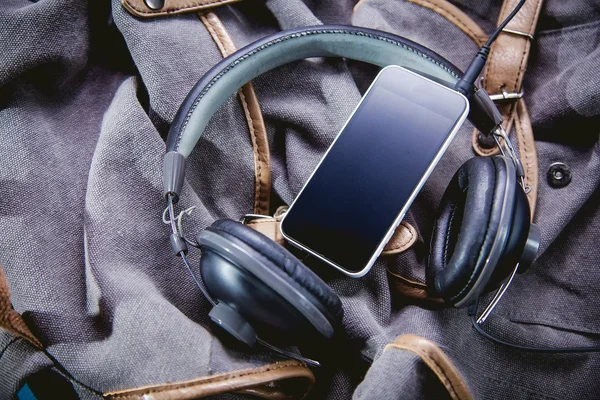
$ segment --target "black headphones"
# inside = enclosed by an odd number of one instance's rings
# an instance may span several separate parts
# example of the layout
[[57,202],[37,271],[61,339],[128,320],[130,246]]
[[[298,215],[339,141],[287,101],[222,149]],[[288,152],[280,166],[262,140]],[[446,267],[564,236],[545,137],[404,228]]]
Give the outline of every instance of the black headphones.
[[[221,219],[197,235],[196,240],[202,251],[200,266],[203,284],[196,282],[214,306],[209,315],[212,321],[240,341],[250,346],[264,338],[276,336],[297,340],[320,337],[331,338],[342,320],[343,312],[341,301],[331,288],[287,250],[265,236],[237,221]],[[530,209],[521,181],[523,168],[514,156],[477,157],[466,162],[456,173],[443,197],[438,218],[433,233],[427,278],[430,287],[449,304],[459,307],[471,305],[484,293],[498,287],[511,275],[518,263],[521,271],[534,260],[539,244],[539,229],[530,222]],[[169,131],[163,169],[164,196],[168,201],[172,228],[171,243],[175,253],[180,256],[189,268],[185,256],[187,249],[186,241],[175,227],[173,205],[178,201],[184,178],[185,160],[200,138],[209,120],[220,105],[248,81],[278,66],[308,57],[341,57],[362,61],[380,66],[400,65],[453,88],[462,75],[461,71],[436,53],[402,37],[374,30],[348,26],[328,26],[324,25],[280,32],[260,40],[225,58],[200,79],[182,104]],[[508,138],[504,136],[505,146],[512,150]],[[469,117],[476,124],[477,114]]]

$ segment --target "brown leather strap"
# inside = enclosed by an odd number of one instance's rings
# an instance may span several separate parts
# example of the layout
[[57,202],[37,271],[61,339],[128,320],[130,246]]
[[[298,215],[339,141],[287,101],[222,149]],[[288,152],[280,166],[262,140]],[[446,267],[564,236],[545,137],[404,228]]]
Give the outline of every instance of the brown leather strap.
[[462,376],[450,359],[435,343],[425,338],[411,334],[400,335],[393,343],[387,345],[383,351],[396,350],[403,350],[410,351],[418,355],[425,363],[436,375],[447,390],[450,396],[454,400],[472,400],[473,397],[467,385]]
[[0,268],[0,328],[16,336],[24,338],[36,347],[41,349],[43,346],[40,341],[36,338],[27,326],[19,313],[14,310],[11,304],[8,284],[1,266]]
[[[307,395],[315,381],[313,373],[303,364],[297,361],[284,361],[256,368],[214,375],[192,380],[116,391],[103,394],[106,398],[114,400],[134,400],[138,399],[151,400],[182,400],[203,398],[220,394],[237,392],[250,394],[268,399],[302,399]],[[278,385],[285,381],[285,385]]]
[[403,221],[398,227],[382,251],[382,255],[390,255],[399,254],[407,250],[415,244],[418,238],[418,235],[416,229],[408,223]]
[[122,0],[122,6],[135,16],[147,18],[152,17],[158,17],[173,14],[177,14],[191,12],[195,12],[209,9],[230,3],[241,1],[242,0],[155,0],[149,3],[162,5],[155,9],[148,6],[148,2],[144,0]]
[[[417,241],[418,237],[416,230],[408,223],[403,221],[398,227],[382,251],[382,255],[390,255],[402,253],[410,248]],[[247,223],[248,226],[258,231],[278,243],[283,245],[285,241],[281,234],[279,226],[282,218],[278,218],[262,218],[253,220]]]
[[266,236],[280,245],[284,245],[285,240],[281,234],[280,227],[280,219],[272,218],[261,218],[250,221],[246,225],[252,228]]
[[[483,85],[490,95],[497,94],[502,94],[504,90],[510,93],[520,93],[523,79],[531,46],[531,42],[541,9],[542,0],[528,0],[507,26],[500,34],[492,46],[484,75]],[[499,16],[498,25],[502,22],[518,4],[520,0],[505,0]],[[515,101],[505,107],[509,109],[515,108]]]
[[394,297],[394,300],[401,303],[412,302],[415,300],[420,304],[439,305],[444,304],[444,300],[439,297],[435,297],[431,296],[427,289],[427,285],[419,281],[412,280],[394,272],[388,266],[387,271],[388,281],[392,294],[397,294],[401,297]]
[[[251,81],[238,90],[238,95],[248,124],[253,150],[255,170],[255,188],[253,214],[269,215],[269,211],[271,186],[271,168],[269,147],[266,129],[256,94],[254,90]],[[199,13],[199,17],[211,35],[222,55],[226,57],[237,50],[235,44],[217,15],[214,12],[210,11],[205,13]]]
[[[531,43],[542,6],[543,0],[528,0],[507,26],[500,34],[492,46],[483,77],[483,86],[490,95],[504,95],[517,94],[522,92],[522,84],[531,47]],[[525,175],[529,189],[528,198],[533,215],[537,198],[537,185],[538,181],[537,158],[531,125],[523,100],[514,99],[498,106],[504,118],[504,127],[506,131],[510,132],[520,107],[520,126],[516,129],[520,157],[525,169]],[[479,155],[486,156],[497,154],[499,150],[495,147],[485,148],[480,145],[478,138],[479,132],[474,129],[472,139],[474,151]],[[502,22],[518,4],[519,0],[505,0],[499,14],[498,25]]]
[[520,159],[524,167],[526,179],[526,184],[529,188],[527,195],[530,206],[532,221],[534,216],[536,207],[538,186],[539,182],[538,165],[537,153],[534,140],[532,124],[523,99],[520,99],[517,104],[514,121],[517,139],[517,144],[520,154]]

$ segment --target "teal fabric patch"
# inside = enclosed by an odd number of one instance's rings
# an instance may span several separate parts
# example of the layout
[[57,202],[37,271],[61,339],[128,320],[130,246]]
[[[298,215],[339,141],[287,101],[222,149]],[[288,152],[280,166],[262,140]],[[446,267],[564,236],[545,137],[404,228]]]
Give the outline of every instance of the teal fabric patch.
[[18,400],[37,400],[36,396],[34,395],[29,386],[26,382],[18,392],[17,395]]

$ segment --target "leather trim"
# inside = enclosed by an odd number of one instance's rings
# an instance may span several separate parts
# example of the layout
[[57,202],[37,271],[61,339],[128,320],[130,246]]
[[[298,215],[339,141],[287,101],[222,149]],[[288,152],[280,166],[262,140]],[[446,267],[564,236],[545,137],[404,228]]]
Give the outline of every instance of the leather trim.
[[281,245],[285,245],[285,240],[281,234],[279,226],[280,226],[281,218],[263,218],[259,219],[256,219],[249,222],[246,225],[250,227],[261,233],[277,243]]
[[538,161],[531,120],[526,107],[524,99],[520,99],[517,103],[515,119],[515,125],[518,142],[518,147],[520,152],[520,156],[525,172],[527,186],[530,188],[526,193],[529,202],[531,213],[531,220],[533,221],[536,206],[539,181],[538,168]]
[[[531,39],[525,36],[508,32],[501,32],[491,48],[486,69],[483,76],[483,86],[489,94],[501,94],[503,89],[509,92],[520,92],[531,47]],[[528,195],[533,218],[537,196],[538,177],[537,162],[537,155],[533,141],[533,133],[530,120],[524,105],[524,99],[497,106],[504,117],[504,128],[509,133],[515,123],[520,157],[525,169],[526,182],[530,189]],[[526,2],[522,8],[505,28],[531,35],[534,35],[543,0],[531,0]],[[478,131],[474,129],[472,135],[472,143],[475,153],[482,156],[491,156],[499,153],[498,148],[487,149],[480,147],[477,139]],[[500,24],[516,6],[519,0],[504,0],[497,23]],[[514,122],[518,117],[520,107],[520,121]]]
[[384,255],[392,255],[401,253],[407,250],[415,244],[418,239],[418,235],[416,229],[408,223],[403,221],[397,228],[392,236],[384,248],[381,254]]
[[[382,255],[392,255],[401,253],[407,250],[415,244],[418,238],[418,235],[415,228],[406,222],[403,221],[397,228],[392,236],[384,248]],[[256,230],[281,245],[285,244],[285,240],[281,234],[279,226],[280,226],[281,217],[276,218],[266,218],[256,219],[249,222],[246,225]]]
[[406,350],[417,354],[436,375],[440,380],[453,400],[472,400],[473,397],[467,385],[462,376],[450,359],[435,343],[425,338],[411,334],[400,335],[393,343],[387,345],[383,351],[388,351],[392,349]]
[[[263,215],[269,215],[271,184],[271,167],[270,154],[267,134],[264,121],[257,97],[254,90],[252,83],[248,82],[239,89],[237,93],[241,103],[248,126],[253,150],[255,173],[255,187],[253,213]],[[224,58],[235,52],[237,49],[232,39],[224,26],[216,14],[211,11],[197,14],[207,29],[220,51]]]
[[213,8],[227,4],[242,1],[240,0],[165,0],[165,6],[158,10],[154,10],[148,7],[143,0],[122,0],[121,5],[128,11],[135,16],[144,18],[165,16],[172,14],[177,14],[200,11]]
[[433,297],[429,295],[427,285],[421,282],[411,280],[403,276],[393,272],[388,267],[387,270],[388,280],[392,293],[396,293],[402,296],[402,300],[407,298],[426,302],[434,304],[444,304],[444,300],[439,297]]
[[24,338],[37,348],[41,349],[44,347],[31,331],[25,323],[21,315],[14,310],[11,304],[8,284],[1,266],[0,267],[0,328],[18,337]]
[[[168,400],[175,399],[182,400],[202,398],[226,393],[237,392],[259,395],[265,398],[305,398],[315,381],[313,373],[302,363],[290,360],[266,365],[261,367],[209,376],[192,380],[148,386],[105,393],[104,397],[115,400],[133,400],[137,399],[152,400]],[[278,388],[276,382],[286,380],[286,389],[291,388],[291,393],[289,390],[283,391]],[[273,397],[276,392],[278,397]]]
[[479,46],[482,46],[487,41],[488,36],[479,25],[466,14],[447,0],[407,0],[413,3],[429,9],[444,17],[455,25],[469,37]]
[[[484,88],[491,94],[500,93],[503,87],[509,92],[518,92],[521,87],[531,46],[531,40],[527,37],[505,32],[501,32],[491,48],[487,66],[484,77]],[[518,31],[533,35],[541,9],[542,0],[529,0],[509,23],[507,29]],[[498,25],[503,21],[519,2],[518,0],[505,0],[499,16]]]

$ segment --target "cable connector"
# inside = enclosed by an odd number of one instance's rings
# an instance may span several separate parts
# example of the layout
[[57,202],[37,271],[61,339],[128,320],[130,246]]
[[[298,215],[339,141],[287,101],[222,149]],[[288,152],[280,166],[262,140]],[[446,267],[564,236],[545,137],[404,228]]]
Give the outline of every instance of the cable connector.
[[469,98],[475,91],[475,83],[485,66],[490,50],[491,45],[502,31],[523,6],[526,0],[520,0],[516,7],[512,11],[498,27],[494,33],[489,37],[487,42],[481,47],[465,71],[463,75],[456,84],[454,89]]
[[479,88],[468,96],[470,106],[469,119],[474,126],[486,136],[490,136],[503,122],[503,117],[495,104],[491,99],[485,89]]
[[463,75],[455,85],[455,90],[468,97],[474,89],[476,81],[485,66],[490,49],[487,45],[483,45],[480,49],[465,71]]
[[178,256],[180,256],[182,252],[183,254],[187,254],[188,250],[188,248],[185,240],[178,234],[172,233],[170,236],[170,244],[174,254]]

